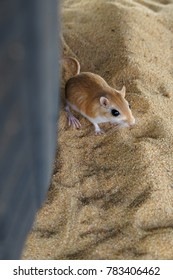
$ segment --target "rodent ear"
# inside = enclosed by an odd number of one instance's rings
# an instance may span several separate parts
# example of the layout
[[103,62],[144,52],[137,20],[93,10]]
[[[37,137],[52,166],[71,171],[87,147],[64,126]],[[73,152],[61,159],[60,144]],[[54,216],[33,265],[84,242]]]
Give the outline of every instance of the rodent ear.
[[101,106],[106,107],[108,107],[109,103],[109,100],[105,97],[101,96],[103,97],[100,97],[100,102]]
[[118,92],[124,97],[125,97],[126,91],[126,87],[123,85],[122,89],[119,91]]

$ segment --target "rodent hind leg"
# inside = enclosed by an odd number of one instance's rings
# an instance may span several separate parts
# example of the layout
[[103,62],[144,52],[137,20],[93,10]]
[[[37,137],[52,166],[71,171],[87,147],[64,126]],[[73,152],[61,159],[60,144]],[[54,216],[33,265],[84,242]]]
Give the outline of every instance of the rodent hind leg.
[[65,110],[67,113],[67,115],[68,125],[73,127],[74,128],[79,129],[81,126],[80,121],[72,114],[70,110],[69,105],[66,105]]
[[100,129],[99,125],[97,123],[93,123],[93,124],[95,128],[95,135],[99,135],[104,134],[104,131]]

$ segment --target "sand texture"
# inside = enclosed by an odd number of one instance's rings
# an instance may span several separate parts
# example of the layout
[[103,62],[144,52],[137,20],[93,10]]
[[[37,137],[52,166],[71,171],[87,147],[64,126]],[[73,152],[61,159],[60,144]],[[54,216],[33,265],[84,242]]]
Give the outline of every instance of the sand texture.
[[[75,56],[81,62],[81,71],[90,71],[100,75],[110,84],[120,89],[124,83],[127,89],[126,99],[130,102],[137,124],[131,129],[126,128],[117,130],[108,124],[100,125],[106,132],[101,136],[95,136],[93,126],[85,119],[77,114],[83,127],[78,131],[68,127],[64,110],[63,97],[59,121],[59,135],[57,153],[52,182],[45,205],[39,212],[35,223],[26,245],[23,255],[23,259],[173,259],[173,15],[173,0],[91,0],[64,0],[62,4],[62,33],[63,55]],[[74,71],[66,66],[66,74]],[[63,86],[65,81],[63,76],[62,87],[62,98],[64,93]]]

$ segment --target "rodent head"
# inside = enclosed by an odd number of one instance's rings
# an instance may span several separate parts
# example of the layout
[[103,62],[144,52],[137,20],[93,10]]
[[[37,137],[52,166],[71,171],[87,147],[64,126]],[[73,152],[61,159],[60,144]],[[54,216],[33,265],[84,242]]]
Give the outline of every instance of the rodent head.
[[135,123],[135,118],[133,117],[131,109],[129,104],[125,98],[126,89],[124,85],[123,87],[120,91],[116,90],[114,90],[110,93],[112,94],[106,94],[105,96],[101,96],[100,99],[100,103],[102,114],[107,118],[109,122],[118,124],[123,127],[129,127],[134,125]]

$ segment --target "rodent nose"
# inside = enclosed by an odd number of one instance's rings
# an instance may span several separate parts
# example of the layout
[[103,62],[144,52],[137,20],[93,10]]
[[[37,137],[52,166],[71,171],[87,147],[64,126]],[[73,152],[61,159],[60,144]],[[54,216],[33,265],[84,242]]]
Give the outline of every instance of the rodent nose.
[[135,125],[135,118],[133,118],[133,119],[129,124],[130,127]]

